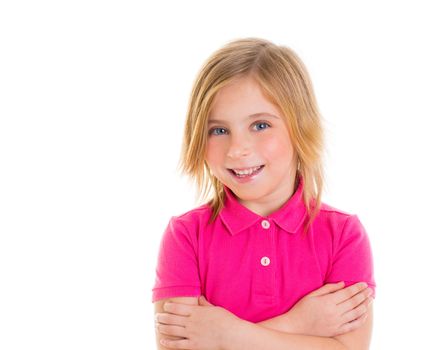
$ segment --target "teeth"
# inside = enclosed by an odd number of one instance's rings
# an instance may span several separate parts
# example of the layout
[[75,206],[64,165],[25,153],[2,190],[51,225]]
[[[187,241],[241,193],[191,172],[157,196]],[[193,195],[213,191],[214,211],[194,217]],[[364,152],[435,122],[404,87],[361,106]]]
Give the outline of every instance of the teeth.
[[259,167],[255,167],[243,170],[237,170],[233,169],[234,172],[238,175],[250,175],[254,172],[261,168],[261,166],[257,166]]

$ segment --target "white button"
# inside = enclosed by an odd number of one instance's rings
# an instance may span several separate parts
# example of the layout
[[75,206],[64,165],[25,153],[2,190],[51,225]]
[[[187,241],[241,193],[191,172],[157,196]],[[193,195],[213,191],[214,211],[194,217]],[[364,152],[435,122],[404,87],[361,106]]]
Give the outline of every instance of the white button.
[[262,257],[261,262],[262,265],[264,266],[268,266],[270,263],[270,259],[267,257]]
[[261,223],[261,224],[264,229],[268,229],[270,226],[270,224],[268,220],[263,220]]

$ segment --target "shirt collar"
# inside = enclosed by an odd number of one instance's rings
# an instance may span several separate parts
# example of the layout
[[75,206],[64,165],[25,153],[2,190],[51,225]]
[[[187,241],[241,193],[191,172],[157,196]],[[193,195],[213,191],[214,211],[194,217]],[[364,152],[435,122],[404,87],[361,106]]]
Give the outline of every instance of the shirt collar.
[[269,219],[273,221],[285,231],[292,234],[297,232],[297,231],[303,222],[306,215],[306,210],[303,199],[303,179],[301,175],[299,175],[299,182],[297,190],[294,193],[283,206],[268,216],[264,217],[253,212],[241,204],[231,190],[226,186],[224,186],[225,196],[224,205],[220,212],[220,216],[224,224],[232,235],[234,235],[242,231],[264,219]]

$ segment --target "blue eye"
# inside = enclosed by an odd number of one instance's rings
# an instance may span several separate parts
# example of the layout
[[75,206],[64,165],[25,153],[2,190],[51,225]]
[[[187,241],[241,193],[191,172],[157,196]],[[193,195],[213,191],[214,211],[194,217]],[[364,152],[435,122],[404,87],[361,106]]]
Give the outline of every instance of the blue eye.
[[[264,122],[260,122],[255,124],[256,125],[267,125],[267,128],[270,127],[270,125],[268,123]],[[266,129],[265,127],[261,127],[263,128],[260,128],[260,130]]]
[[215,133],[216,130],[226,130],[223,128],[214,128],[209,131],[209,135],[221,135],[221,133]]

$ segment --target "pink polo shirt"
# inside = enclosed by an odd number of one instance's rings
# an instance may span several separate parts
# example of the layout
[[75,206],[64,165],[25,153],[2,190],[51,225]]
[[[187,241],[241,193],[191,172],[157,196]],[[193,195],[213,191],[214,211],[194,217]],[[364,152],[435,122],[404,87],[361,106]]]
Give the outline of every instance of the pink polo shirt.
[[152,301],[173,297],[190,296],[196,297],[203,295],[214,305],[223,307],[242,319],[252,322],[259,322],[287,312],[298,300],[327,283],[345,282],[346,286],[363,281],[371,287],[375,298],[375,283],[373,271],[373,261],[369,238],[357,216],[348,214],[322,203],[321,209],[310,228],[306,237],[302,235],[306,212],[302,195],[303,180],[300,176],[299,188],[280,209],[265,217],[259,215],[240,204],[229,188],[225,187],[225,205],[212,225],[207,223],[212,213],[210,206],[206,204],[178,216],[172,216],[162,237],[156,271],[156,279],[152,294]]

